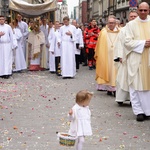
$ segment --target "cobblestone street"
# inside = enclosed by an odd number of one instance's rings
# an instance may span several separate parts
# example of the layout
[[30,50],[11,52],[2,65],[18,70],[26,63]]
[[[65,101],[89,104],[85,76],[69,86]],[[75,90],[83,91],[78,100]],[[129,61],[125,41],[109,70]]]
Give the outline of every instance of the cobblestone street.
[[134,116],[129,102],[124,103],[124,105],[120,106],[115,102],[115,98],[106,94],[106,92],[96,91],[95,72],[94,70],[90,70],[86,67],[81,67],[74,79],[62,79],[62,77],[57,77],[55,74],[51,74],[47,71],[16,73],[9,79],[0,79],[0,149],[5,150],[74,150],[74,147],[70,147],[60,146],[55,132],[67,132],[69,128],[69,124],[67,116],[68,112],[75,102],[75,96],[77,92],[83,89],[86,89],[95,93],[90,103],[90,107],[92,114],[92,124],[93,136],[85,138],[85,141],[83,150],[150,150],[150,119],[143,122],[137,122],[135,116]]

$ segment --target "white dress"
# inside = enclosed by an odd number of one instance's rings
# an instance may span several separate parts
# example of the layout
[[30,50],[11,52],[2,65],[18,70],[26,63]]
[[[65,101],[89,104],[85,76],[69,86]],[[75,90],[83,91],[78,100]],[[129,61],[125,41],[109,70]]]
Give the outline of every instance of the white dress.
[[91,120],[91,112],[88,106],[84,107],[82,107],[77,104],[75,104],[72,109],[73,111],[73,115],[71,116],[69,116],[69,120],[71,121],[69,133],[69,135],[74,136],[88,136],[92,135]]

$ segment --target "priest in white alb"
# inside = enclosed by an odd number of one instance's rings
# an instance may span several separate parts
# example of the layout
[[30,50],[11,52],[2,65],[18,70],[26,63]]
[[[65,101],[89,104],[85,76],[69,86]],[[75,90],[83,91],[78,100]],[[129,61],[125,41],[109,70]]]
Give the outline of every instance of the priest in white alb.
[[12,21],[12,23],[13,37],[14,35],[17,41],[17,47],[14,49],[13,50],[14,54],[13,52],[14,61],[14,65],[13,72],[21,72],[23,70],[27,69],[26,63],[23,51],[22,44],[22,40],[23,36],[19,28],[18,27],[18,20],[16,19]]
[[143,121],[148,117],[146,116],[150,116],[150,24],[149,7],[148,3],[144,2],[143,2],[139,4],[138,11],[139,17],[132,21],[127,24],[126,34],[125,41],[125,45],[127,49],[126,56],[127,54],[127,61],[128,77],[128,81],[130,93],[130,99],[132,104],[132,108],[134,113],[137,117],[136,120],[139,121]]
[[76,72],[75,58],[74,43],[76,39],[75,32],[76,34],[76,29],[74,25],[69,24],[69,19],[68,17],[64,17],[63,20],[64,24],[60,29],[61,46],[61,74],[63,78],[73,78],[75,76]]
[[8,79],[12,73],[12,59],[13,61],[12,54],[13,38],[13,33],[12,29],[9,25],[5,24],[5,20],[4,16],[0,16],[0,77]]
[[[127,77],[128,77],[127,70],[127,65],[125,52],[125,48],[124,44],[125,42],[125,38],[126,26],[122,27],[119,33],[119,37],[117,42],[117,46],[115,50],[115,56],[114,61],[116,61],[117,70],[116,85],[116,97],[115,101],[120,105],[122,105],[124,101],[129,100],[130,100],[129,93],[129,88],[127,80],[128,80]],[[130,21],[135,19],[138,15],[136,11],[134,10],[135,11],[130,11],[129,13],[128,20]]]
[[18,26],[21,31],[22,35],[23,35],[22,40],[22,46],[25,59],[26,57],[26,44],[29,32],[28,29],[28,25],[24,20],[23,22],[22,17],[19,13],[17,16],[18,22]]

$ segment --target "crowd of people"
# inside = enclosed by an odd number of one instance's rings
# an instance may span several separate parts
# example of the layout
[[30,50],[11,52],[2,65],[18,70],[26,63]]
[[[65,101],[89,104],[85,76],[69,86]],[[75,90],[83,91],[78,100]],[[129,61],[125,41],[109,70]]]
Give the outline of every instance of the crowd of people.
[[149,24],[150,26],[149,6],[147,2],[143,2],[138,5],[137,11],[133,10],[129,12],[129,19],[128,17],[129,22],[125,26],[120,28],[116,23],[116,19],[115,16],[109,16],[107,24],[105,28],[101,30],[97,43],[95,50],[96,70],[96,80],[98,84],[98,90],[106,90],[108,95],[112,95],[116,96],[116,101],[120,105],[126,100],[130,100],[134,114],[137,116],[136,121],[143,121],[148,118],[149,118],[150,114],[150,104],[149,100],[150,92],[150,78],[149,80],[150,74],[150,31]]
[[[79,69],[80,63],[84,63],[83,66],[89,65],[89,69],[92,70],[95,66],[94,51],[96,44],[97,39],[100,29],[98,28],[96,20],[92,19],[87,28],[78,25],[75,19],[70,24],[70,20],[68,16],[63,18],[63,24],[58,21],[53,22],[50,20],[49,22],[46,17],[41,17],[40,20],[35,20],[37,21],[32,20],[27,23],[23,21],[22,17],[19,13],[14,21],[8,24],[5,21],[5,17],[0,15],[0,26],[1,30],[0,35],[1,38],[0,43],[3,47],[5,45],[9,46],[10,53],[7,49],[7,54],[0,56],[4,57],[1,60],[3,64],[3,68],[0,68],[0,77],[7,79],[15,72],[20,72],[27,69],[31,71],[48,70],[52,73],[56,73],[58,76],[62,76],[62,78],[74,78],[78,69]],[[8,63],[8,60],[12,60]]]
[[69,78],[74,78],[81,63],[83,63],[83,66],[88,66],[90,71],[91,70],[95,69],[96,73],[97,90],[106,91],[108,95],[112,95],[116,97],[116,102],[121,105],[125,100],[130,100],[134,113],[137,117],[137,121],[144,121],[150,114],[150,109],[149,107],[150,103],[148,99],[150,96],[150,35],[150,27],[149,5],[145,2],[141,2],[136,10],[130,10],[128,18],[129,22],[123,27],[119,25],[119,22],[114,15],[109,15],[106,26],[100,30],[95,19],[92,19],[86,26],[82,25],[80,26],[74,19],[70,24],[70,20],[68,16],[63,18],[63,24],[55,20],[54,24],[51,20],[47,23],[47,19],[43,17],[38,21],[31,20],[28,24],[22,20],[22,16],[18,14],[16,19],[12,21],[9,25],[5,23],[5,17],[0,15],[0,77],[8,79],[11,76],[13,72],[20,72],[27,69],[31,71],[48,70],[52,73],[56,73],[56,75],[60,76],[64,79]]

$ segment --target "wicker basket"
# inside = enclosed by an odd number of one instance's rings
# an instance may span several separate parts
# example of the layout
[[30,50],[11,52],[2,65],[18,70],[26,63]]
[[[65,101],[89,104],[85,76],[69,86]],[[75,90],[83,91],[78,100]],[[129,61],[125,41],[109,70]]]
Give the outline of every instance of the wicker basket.
[[61,132],[56,135],[59,137],[59,144],[65,146],[74,146],[75,144],[75,142],[77,138],[69,135],[66,133]]

